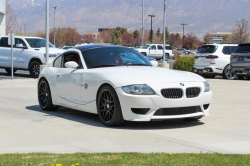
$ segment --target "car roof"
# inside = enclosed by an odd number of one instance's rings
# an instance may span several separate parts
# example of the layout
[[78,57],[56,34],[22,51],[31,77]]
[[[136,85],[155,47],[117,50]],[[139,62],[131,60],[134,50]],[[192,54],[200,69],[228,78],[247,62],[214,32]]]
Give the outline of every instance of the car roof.
[[108,45],[94,44],[89,44],[87,45],[82,45],[74,47],[74,48],[82,51],[96,48],[128,48],[126,47],[115,45]]
[[[15,36],[15,38],[35,38],[44,39],[40,37],[29,36]],[[0,36],[0,38],[5,37],[9,38],[7,37],[9,36],[4,35],[6,36]]]

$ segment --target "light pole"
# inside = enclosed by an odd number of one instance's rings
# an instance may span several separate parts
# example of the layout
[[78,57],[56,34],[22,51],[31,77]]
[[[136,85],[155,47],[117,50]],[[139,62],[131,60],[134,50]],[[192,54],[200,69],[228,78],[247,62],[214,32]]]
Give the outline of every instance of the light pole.
[[24,24],[24,33],[26,37],[26,24]]
[[46,0],[46,28],[45,26],[46,32],[46,59],[45,64],[47,65],[48,64],[49,50],[49,0]]
[[164,18],[163,23],[163,61],[164,63],[166,59],[165,55],[165,51],[166,39],[166,0],[164,0],[164,15],[163,20]]
[[149,15],[147,16],[151,17],[151,31],[150,36],[151,34],[151,39],[150,40],[152,41],[150,41],[152,45],[153,34],[152,29],[152,17],[155,17],[155,15]]
[[184,26],[188,24],[185,23],[180,24],[183,25],[183,48],[184,46]]
[[142,47],[144,44],[144,0],[142,0]]
[[54,8],[54,46],[56,46],[55,40],[56,36],[55,31],[55,12],[58,7],[59,6],[55,6],[51,8]]

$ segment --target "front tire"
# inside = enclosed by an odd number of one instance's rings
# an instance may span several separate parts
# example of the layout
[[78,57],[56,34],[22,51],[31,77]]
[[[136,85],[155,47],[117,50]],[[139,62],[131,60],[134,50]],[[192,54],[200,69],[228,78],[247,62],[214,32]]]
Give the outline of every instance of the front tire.
[[44,79],[43,79],[39,82],[38,89],[38,98],[39,104],[41,109],[45,111],[54,111],[58,109],[59,107],[53,105],[52,100],[52,98],[49,85],[47,81]]
[[230,65],[228,65],[224,68],[223,73],[222,75],[224,79],[228,79],[232,80],[235,79],[236,75],[232,73],[231,73],[230,69]]
[[107,126],[117,126],[121,125],[124,121],[122,114],[120,103],[117,95],[114,89],[110,86],[106,85],[107,86],[102,87],[98,95],[97,100],[97,109],[99,117],[102,123]]
[[31,77],[35,78],[39,78],[38,77],[40,73],[40,67],[41,63],[38,61],[35,61],[31,62],[29,66],[29,70]]

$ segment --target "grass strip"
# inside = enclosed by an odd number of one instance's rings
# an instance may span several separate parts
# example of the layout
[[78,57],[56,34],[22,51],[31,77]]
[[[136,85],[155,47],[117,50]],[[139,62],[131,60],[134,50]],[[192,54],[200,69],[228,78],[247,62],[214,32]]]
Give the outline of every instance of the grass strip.
[[186,153],[182,154],[162,153],[153,153],[149,154],[137,153],[85,153],[63,154],[39,153],[31,153],[27,154],[0,154],[0,166],[79,166],[97,166],[101,165],[128,166],[168,166],[166,165],[175,166],[223,166],[227,165],[234,166],[250,166],[250,154],[244,155],[222,154],[212,153],[214,154],[192,154]]

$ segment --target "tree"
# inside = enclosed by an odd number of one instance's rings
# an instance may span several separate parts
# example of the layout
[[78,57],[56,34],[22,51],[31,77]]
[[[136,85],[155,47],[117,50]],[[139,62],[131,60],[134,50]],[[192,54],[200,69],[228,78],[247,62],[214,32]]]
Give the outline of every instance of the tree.
[[233,43],[240,43],[247,42],[249,39],[249,32],[248,21],[249,23],[248,19],[242,19],[238,21],[237,20],[234,28],[232,31],[232,34],[231,39]]
[[134,38],[135,37],[131,36],[133,35],[127,32],[125,32],[121,35],[122,45],[127,46],[132,46]]
[[182,46],[182,39],[178,33],[176,34],[171,34],[170,37],[170,45],[174,48],[181,48]]
[[150,29],[149,34],[148,40],[151,42],[153,40],[154,32],[155,31],[151,30]]
[[14,30],[14,27],[18,26],[17,25],[17,20],[15,16],[14,15],[13,9],[12,8],[11,3],[7,3],[6,6],[6,33],[11,32],[15,31]]
[[99,33],[99,37],[101,40],[101,42],[106,43],[112,43],[112,41],[111,30],[105,30]]
[[184,46],[185,48],[192,49],[196,48],[202,45],[202,44],[199,40],[197,36],[196,36],[192,33],[189,34],[188,33],[184,44]]
[[139,31],[137,30],[136,29],[133,33],[133,37],[136,38],[140,37],[139,36]]
[[91,34],[84,34],[83,36],[82,34],[82,38],[81,36],[83,43],[94,43],[95,41],[95,39],[93,35]]
[[159,38],[161,34],[160,32],[160,29],[159,27],[156,33],[156,34]]

